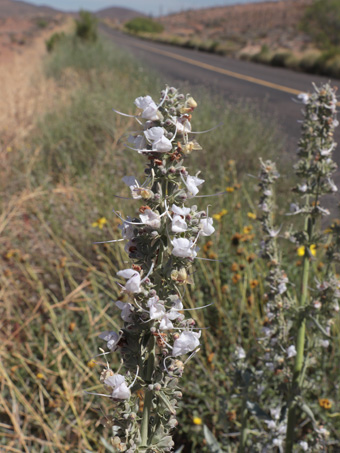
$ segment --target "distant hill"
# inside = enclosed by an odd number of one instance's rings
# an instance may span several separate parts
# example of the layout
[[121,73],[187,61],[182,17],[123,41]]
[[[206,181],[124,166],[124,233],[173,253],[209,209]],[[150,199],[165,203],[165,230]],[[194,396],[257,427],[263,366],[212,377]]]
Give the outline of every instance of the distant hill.
[[0,0],[0,18],[10,18],[8,17],[17,18],[24,18],[40,16],[50,16],[54,15],[61,14],[61,12],[53,8],[46,6],[38,6],[27,3],[23,1],[7,0]]
[[251,3],[184,11],[159,18],[166,30],[175,33],[184,34],[201,33],[205,38],[212,39],[230,38],[236,35],[240,35],[245,38],[252,38],[272,33],[275,29],[279,38],[281,34],[285,35],[292,30],[296,33],[299,22],[307,6],[311,4],[313,0],[282,0],[268,1],[269,0],[257,3]]
[[115,21],[118,23],[123,23],[132,19],[136,17],[146,17],[144,14],[134,10],[126,8],[116,7],[110,7],[97,11],[95,14],[98,18],[103,19],[108,19],[111,21]]

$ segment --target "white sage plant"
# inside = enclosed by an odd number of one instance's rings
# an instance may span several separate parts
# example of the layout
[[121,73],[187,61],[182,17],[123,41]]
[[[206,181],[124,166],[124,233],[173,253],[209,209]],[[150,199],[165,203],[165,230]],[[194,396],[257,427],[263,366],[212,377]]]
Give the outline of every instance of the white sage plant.
[[100,379],[109,393],[103,395],[112,399],[112,429],[111,444],[116,452],[169,452],[173,449],[172,431],[177,425],[176,413],[177,401],[183,395],[178,384],[186,363],[199,349],[201,332],[192,318],[185,316],[186,311],[183,307],[183,285],[191,283],[192,265],[199,250],[197,244],[199,239],[214,233],[213,221],[205,211],[200,211],[195,204],[186,205],[187,201],[196,197],[204,181],[198,173],[190,175],[184,164],[184,158],[193,151],[201,149],[191,129],[191,115],[197,105],[192,96],[180,94],[176,88],[167,88],[162,92],[159,105],[150,96],[138,97],[134,104],[142,111],[135,117],[140,128],[129,137],[128,147],[146,159],[145,180],[141,185],[134,176],[125,176],[122,181],[130,188],[132,200],[139,200],[138,214],[134,217],[123,218],[120,213],[114,211],[121,220],[122,239],[116,239],[107,242],[126,240],[125,249],[132,264],[117,273],[122,296],[115,304],[119,310],[124,324],[119,332],[107,331],[101,334],[100,338],[105,341],[108,352],[119,352],[122,364],[118,372],[113,371],[107,362]]
[[[234,356],[235,385],[242,397],[242,423],[240,435],[239,452],[284,452],[289,453],[306,451],[325,452],[335,444],[323,420],[316,417],[310,403],[318,399],[320,382],[315,377],[315,364],[324,360],[332,339],[331,331],[335,317],[339,311],[340,285],[334,265],[340,261],[340,226],[335,221],[325,233],[321,220],[330,213],[321,203],[323,195],[335,193],[337,189],[332,176],[337,167],[332,158],[332,153],[336,146],[334,139],[334,129],[338,124],[336,108],[337,100],[334,90],[327,83],[319,88],[315,86],[314,93],[301,95],[299,99],[305,106],[304,119],[302,123],[302,136],[298,144],[298,161],[294,169],[300,181],[292,190],[300,196],[300,200],[295,200],[288,215],[301,216],[303,220],[301,229],[290,228],[286,233],[282,232],[282,227],[274,224],[275,205],[274,196],[274,184],[279,177],[275,163],[260,161],[259,185],[260,191],[259,209],[263,235],[259,254],[267,263],[265,318],[261,334],[257,341],[256,353],[258,357],[254,359],[254,351],[245,351],[239,346]],[[303,256],[300,283],[295,287],[282,266],[282,259],[289,248],[289,242],[293,243]],[[326,246],[326,264],[321,280],[314,277],[313,261],[316,251]]]

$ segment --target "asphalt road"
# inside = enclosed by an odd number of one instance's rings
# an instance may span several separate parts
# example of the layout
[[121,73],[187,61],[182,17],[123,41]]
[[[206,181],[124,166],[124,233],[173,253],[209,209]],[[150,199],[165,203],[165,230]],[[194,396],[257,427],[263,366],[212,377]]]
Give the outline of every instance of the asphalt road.
[[[189,86],[194,97],[199,98],[198,92],[202,86],[214,93],[232,102],[248,101],[255,105],[268,116],[273,116],[278,120],[278,124],[286,139],[288,151],[294,152],[300,133],[300,125],[298,121],[302,119],[302,105],[293,101],[300,92],[312,91],[312,82],[318,84],[329,82],[330,78],[296,72],[283,68],[278,68],[173,46],[154,43],[130,36],[102,25],[100,30],[120,48],[131,52],[142,64],[157,72],[164,80],[164,84],[179,86],[184,85]],[[339,146],[333,155],[340,168],[340,127],[336,131],[335,138]],[[340,187],[340,172],[338,171],[335,180]],[[340,80],[333,80],[332,85],[340,87]]]

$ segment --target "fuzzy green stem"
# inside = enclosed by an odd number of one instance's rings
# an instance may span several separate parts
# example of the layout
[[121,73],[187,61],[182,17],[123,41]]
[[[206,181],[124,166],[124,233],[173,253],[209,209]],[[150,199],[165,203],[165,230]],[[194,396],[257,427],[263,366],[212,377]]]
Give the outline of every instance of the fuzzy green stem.
[[[144,404],[143,411],[143,415],[141,425],[141,447],[148,447],[149,431],[149,423],[151,411],[152,403],[153,391],[148,389],[145,392]],[[147,360],[146,369],[146,375],[145,380],[148,384],[151,381],[152,373],[154,369],[155,355],[155,341],[153,336],[150,337],[148,349],[149,355]]]
[[[291,404],[288,413],[288,418],[286,438],[286,453],[291,453],[293,450],[296,419],[296,411],[297,407],[294,401],[295,396],[299,393],[302,383],[303,378],[302,373],[304,358],[304,350],[306,326],[306,322],[304,317],[300,317],[299,321],[296,346],[296,353],[291,392]],[[307,301],[308,291],[308,285],[310,266],[310,259],[306,250],[304,255],[301,294],[299,308],[304,307]],[[311,218],[306,218],[306,229],[310,239],[312,235],[312,228],[313,224]]]
[[248,432],[247,428],[248,414],[247,404],[248,394],[247,388],[246,388],[243,393],[242,412],[242,420],[241,435],[238,453],[244,453],[245,451]]

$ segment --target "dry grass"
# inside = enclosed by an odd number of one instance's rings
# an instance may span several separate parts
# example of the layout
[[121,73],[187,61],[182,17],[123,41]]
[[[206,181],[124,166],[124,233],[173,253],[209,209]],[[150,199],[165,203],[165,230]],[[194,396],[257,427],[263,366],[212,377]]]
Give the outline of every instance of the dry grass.
[[56,31],[69,30],[71,25],[69,20],[62,25],[40,34],[35,40],[20,53],[13,51],[5,53],[1,56],[1,63],[0,82],[2,94],[0,98],[0,129],[1,133],[0,152],[0,163],[3,158],[3,152],[10,152],[13,147],[23,143],[24,139],[29,135],[33,128],[37,117],[48,110],[53,109],[60,97],[60,93],[53,79],[45,79],[43,70],[42,59],[46,52],[45,40],[51,35],[52,31]]

